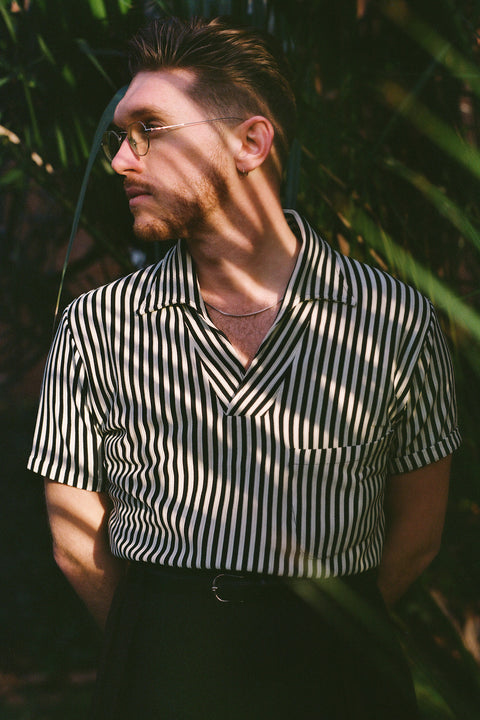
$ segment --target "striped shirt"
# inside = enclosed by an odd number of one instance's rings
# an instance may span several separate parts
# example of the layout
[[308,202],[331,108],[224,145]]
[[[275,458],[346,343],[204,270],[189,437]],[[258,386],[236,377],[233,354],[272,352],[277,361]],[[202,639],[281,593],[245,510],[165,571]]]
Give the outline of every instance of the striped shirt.
[[459,445],[451,362],[431,303],[416,291],[385,273],[334,252],[296,213],[287,210],[286,216],[302,245],[279,312],[250,367],[245,370],[226,337],[211,323],[200,293],[191,256],[181,240],[161,262],[81,296],[66,309],[48,359],[29,468],[47,478],[87,490],[108,492],[114,502],[108,525],[112,552],[122,558],[174,566],[242,571],[293,576],[329,576],[360,573],[379,565],[384,535],[383,495],[387,476],[417,469],[449,454]]

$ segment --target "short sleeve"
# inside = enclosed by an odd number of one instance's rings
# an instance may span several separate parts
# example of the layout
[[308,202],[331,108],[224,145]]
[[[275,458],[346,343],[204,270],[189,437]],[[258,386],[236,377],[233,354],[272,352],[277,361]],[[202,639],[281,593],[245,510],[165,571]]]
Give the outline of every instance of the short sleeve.
[[404,410],[396,429],[389,469],[391,474],[408,472],[442,459],[457,449],[461,441],[458,427],[453,369],[449,351],[433,307],[429,304],[431,312],[431,320],[411,376]]
[[48,479],[83,489],[98,491],[102,491],[102,439],[92,408],[89,385],[82,358],[75,345],[69,325],[67,310],[58,329],[47,360],[44,376],[31,454],[28,461],[28,468]]

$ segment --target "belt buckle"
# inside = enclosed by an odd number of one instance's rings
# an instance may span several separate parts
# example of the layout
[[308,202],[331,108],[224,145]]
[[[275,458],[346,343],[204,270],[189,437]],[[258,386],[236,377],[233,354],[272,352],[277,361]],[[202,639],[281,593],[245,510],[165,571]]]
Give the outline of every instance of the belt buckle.
[[244,600],[233,600],[226,598],[220,596],[219,593],[221,593],[221,588],[218,583],[220,579],[224,577],[241,580],[245,580],[244,576],[238,575],[234,575],[226,573],[219,573],[213,580],[211,588],[216,600],[222,603],[244,603]]

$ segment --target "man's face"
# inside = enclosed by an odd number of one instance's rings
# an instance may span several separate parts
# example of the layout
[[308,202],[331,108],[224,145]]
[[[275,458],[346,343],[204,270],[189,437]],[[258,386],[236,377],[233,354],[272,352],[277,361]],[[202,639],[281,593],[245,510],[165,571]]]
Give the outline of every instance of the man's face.
[[[134,232],[143,240],[164,240],[182,237],[188,238],[211,227],[215,216],[219,214],[229,194],[229,173],[235,173],[235,165],[228,147],[226,123],[214,123],[196,125],[167,132],[151,132],[148,154],[138,157],[125,140],[112,162],[113,169],[124,178],[126,192],[134,219]],[[182,70],[141,72],[134,77],[124,97],[116,108],[114,122],[123,131],[131,123],[140,119],[146,127],[192,122],[213,117],[212,113],[202,108],[188,97],[187,90],[195,78],[191,72]]]

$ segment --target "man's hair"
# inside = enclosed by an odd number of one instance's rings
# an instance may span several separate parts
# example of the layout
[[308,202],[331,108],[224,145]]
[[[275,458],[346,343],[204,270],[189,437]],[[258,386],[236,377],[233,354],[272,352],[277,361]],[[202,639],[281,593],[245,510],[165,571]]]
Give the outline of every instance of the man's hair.
[[132,76],[142,71],[183,68],[193,71],[197,79],[189,92],[191,98],[217,115],[239,116],[245,119],[250,116],[260,114],[268,118],[274,126],[274,164],[280,177],[295,132],[296,116],[295,98],[290,81],[290,72],[286,59],[273,37],[257,29],[237,27],[219,18],[208,21],[198,17],[184,22],[176,17],[153,21],[134,36],[129,45],[129,65]]

